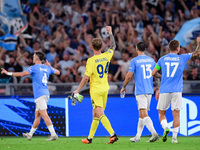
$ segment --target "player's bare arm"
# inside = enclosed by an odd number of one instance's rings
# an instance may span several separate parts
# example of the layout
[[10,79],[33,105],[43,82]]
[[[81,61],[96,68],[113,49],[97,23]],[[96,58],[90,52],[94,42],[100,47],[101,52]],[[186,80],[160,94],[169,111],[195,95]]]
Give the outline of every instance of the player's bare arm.
[[155,80],[156,84],[156,87],[159,91],[160,85],[161,83],[159,78],[156,78]]
[[161,79],[162,75],[158,73],[159,70],[155,68],[154,68],[152,72],[152,77],[153,75],[156,79],[155,80],[158,88],[159,86],[160,88],[160,77]]
[[53,67],[52,67],[55,71],[55,73],[53,74],[60,75],[60,71],[57,69]]
[[156,87],[157,91],[156,89],[156,94],[155,95],[157,101],[159,99],[159,95],[160,83],[161,85],[160,78],[163,76],[157,72],[159,71],[159,70],[155,68],[154,68],[152,72],[152,75],[157,78],[155,79],[156,83]]
[[158,74],[158,69],[154,68],[153,73],[152,71],[152,75],[155,77],[156,85],[157,89],[159,89],[160,85],[160,79],[162,76],[159,72]]
[[152,72],[152,76],[156,77],[159,70],[156,68],[154,68]]
[[60,75],[60,71],[57,69],[51,66],[51,64],[47,61],[49,60],[46,60],[45,65],[49,66],[56,71],[55,72],[54,74],[59,75]]
[[192,53],[192,57],[199,56],[200,54],[200,37],[197,37],[197,45],[196,50]]
[[123,91],[126,91],[126,87],[129,82],[131,79],[133,75],[133,72],[128,72],[125,79],[123,86],[120,92],[121,95]]
[[159,78],[156,78],[155,83],[156,81],[156,91],[155,96],[157,101],[159,99],[159,95],[160,85],[161,83]]
[[89,77],[85,75],[84,76],[82,79],[80,84],[79,85],[78,89],[75,91],[74,90],[74,94],[79,93],[79,92],[89,80]]
[[27,71],[21,72],[9,72],[3,68],[0,69],[2,69],[1,74],[5,74],[9,76],[21,77],[26,76],[31,74]]
[[107,30],[110,36],[110,47],[109,48],[113,50],[117,49],[116,48],[116,45],[114,37],[112,33],[112,29],[111,26],[106,26],[106,30]]
[[161,78],[162,76],[160,73],[156,72],[155,75],[152,75],[156,78]]

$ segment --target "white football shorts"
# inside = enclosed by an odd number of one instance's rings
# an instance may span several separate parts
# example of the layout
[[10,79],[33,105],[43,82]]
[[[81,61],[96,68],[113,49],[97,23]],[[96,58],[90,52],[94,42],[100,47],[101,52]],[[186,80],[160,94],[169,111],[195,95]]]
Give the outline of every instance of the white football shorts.
[[171,103],[171,109],[172,111],[176,110],[180,110],[182,107],[182,92],[175,92],[173,93],[161,93],[159,94],[159,98],[157,106],[157,109],[162,110],[167,110],[170,106]]
[[35,111],[43,110],[47,109],[47,103],[49,99],[49,95],[44,95],[36,99],[35,100],[36,106],[36,110]]
[[143,109],[151,110],[150,109],[150,105],[152,94],[145,94],[141,95],[136,95],[136,99],[138,107],[138,110]]

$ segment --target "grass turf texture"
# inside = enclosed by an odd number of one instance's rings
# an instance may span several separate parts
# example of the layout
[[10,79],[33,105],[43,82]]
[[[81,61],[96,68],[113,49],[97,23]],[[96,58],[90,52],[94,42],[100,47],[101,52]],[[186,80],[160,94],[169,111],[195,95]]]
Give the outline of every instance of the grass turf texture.
[[119,137],[119,140],[113,144],[105,144],[109,141],[109,137],[95,137],[92,144],[82,144],[81,140],[86,137],[71,137],[69,138],[61,137],[56,141],[46,141],[44,140],[48,138],[46,137],[33,137],[31,141],[28,141],[27,139],[20,137],[0,137],[0,150],[68,150],[121,150],[134,150],[132,149],[141,150],[163,150],[161,149],[168,150],[189,150],[187,149],[195,150],[200,149],[200,142],[199,144],[200,137],[178,137],[179,144],[171,144],[171,137],[168,137],[168,139],[165,143],[163,142],[162,141],[162,137],[160,137],[160,140],[154,143],[146,143],[146,141],[151,137],[143,137],[141,138],[141,142],[137,143],[133,143],[129,141],[130,137]]

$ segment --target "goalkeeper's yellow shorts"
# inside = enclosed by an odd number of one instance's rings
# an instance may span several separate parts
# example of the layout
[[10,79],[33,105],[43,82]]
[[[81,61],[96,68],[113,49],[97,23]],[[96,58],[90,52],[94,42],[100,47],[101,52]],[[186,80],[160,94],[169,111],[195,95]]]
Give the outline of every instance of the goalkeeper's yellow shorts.
[[98,92],[94,93],[90,93],[92,105],[94,110],[97,106],[104,108],[103,109],[105,110],[106,105],[107,101],[108,91],[104,91],[106,92],[100,92],[96,93]]

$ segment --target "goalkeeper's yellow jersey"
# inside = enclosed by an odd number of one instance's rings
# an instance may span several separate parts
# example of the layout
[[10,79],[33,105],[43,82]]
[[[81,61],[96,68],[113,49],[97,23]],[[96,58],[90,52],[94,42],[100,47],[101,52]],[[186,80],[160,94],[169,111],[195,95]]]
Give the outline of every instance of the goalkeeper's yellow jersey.
[[108,70],[110,61],[113,55],[113,50],[111,49],[107,49],[109,50],[99,55],[95,55],[88,59],[87,61],[85,75],[90,77],[90,93],[94,93],[103,92],[107,90],[109,90],[108,77]]

